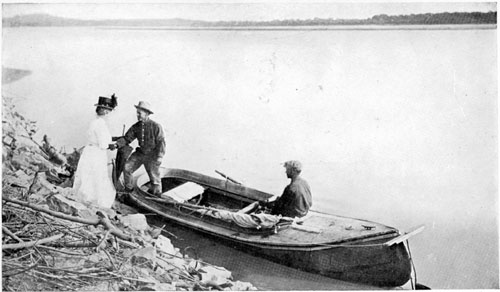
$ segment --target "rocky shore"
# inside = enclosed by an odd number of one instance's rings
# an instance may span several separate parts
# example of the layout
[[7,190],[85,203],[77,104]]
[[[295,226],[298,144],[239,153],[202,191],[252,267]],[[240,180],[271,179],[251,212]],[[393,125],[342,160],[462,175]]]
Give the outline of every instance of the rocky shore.
[[79,153],[76,149],[71,153],[61,153],[51,144],[49,137],[39,142],[32,137],[39,131],[35,123],[17,113],[15,107],[15,100],[2,97],[2,146],[2,287],[4,291],[64,290],[121,291],[143,290],[148,291],[183,290],[187,291],[220,290],[257,290],[252,284],[233,280],[230,271],[188,256],[185,251],[173,246],[169,238],[168,226],[157,227],[148,225],[145,216],[133,208],[116,201],[111,209],[101,209],[76,200],[71,189],[73,172],[77,164]]

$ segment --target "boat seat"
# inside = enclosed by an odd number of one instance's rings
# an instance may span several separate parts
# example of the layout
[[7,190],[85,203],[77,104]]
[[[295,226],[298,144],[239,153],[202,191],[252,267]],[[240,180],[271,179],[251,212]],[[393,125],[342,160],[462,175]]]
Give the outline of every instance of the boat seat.
[[248,214],[252,212],[259,204],[259,202],[257,201],[254,202],[248,205],[244,208],[239,210],[239,211],[236,212],[238,213],[243,213]]
[[178,202],[185,202],[203,193],[204,189],[203,187],[195,183],[189,182],[182,184],[168,191],[163,193],[162,195],[165,195],[173,199]]

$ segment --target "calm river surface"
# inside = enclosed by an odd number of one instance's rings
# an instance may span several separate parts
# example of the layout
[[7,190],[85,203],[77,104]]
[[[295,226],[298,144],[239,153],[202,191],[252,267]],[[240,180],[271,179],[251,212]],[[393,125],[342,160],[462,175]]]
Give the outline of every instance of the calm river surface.
[[[121,135],[124,123],[127,128],[135,122],[135,103],[145,99],[155,107],[153,118],[164,126],[167,138],[167,153],[163,166],[183,168],[215,176],[214,169],[220,170],[252,187],[279,195],[287,182],[281,162],[291,159],[301,160],[304,166],[303,175],[313,190],[313,209],[379,222],[405,230],[425,223],[426,231],[409,240],[419,282],[436,289],[498,288],[497,49],[496,29],[422,30],[230,31],[121,30],[90,28],[3,28],[3,67],[31,70],[31,74],[18,81],[2,85],[2,96],[15,97],[18,110],[39,124],[40,136],[47,133],[56,144],[69,150],[85,145],[85,131],[93,115],[97,96],[117,93],[119,106],[109,119],[113,135]],[[257,287],[270,290],[359,289],[363,288],[286,268],[221,246],[217,243],[197,238],[200,257],[231,269],[239,280],[253,282]],[[193,235],[180,231],[178,235],[187,240]]]

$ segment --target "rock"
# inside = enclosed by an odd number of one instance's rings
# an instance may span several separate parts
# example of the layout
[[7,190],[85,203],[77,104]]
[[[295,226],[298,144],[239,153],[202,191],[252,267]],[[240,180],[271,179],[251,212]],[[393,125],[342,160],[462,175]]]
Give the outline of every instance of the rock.
[[[80,214],[80,212],[86,211],[88,209],[86,205],[82,204],[82,203],[67,199],[67,198],[60,194],[56,194],[51,196],[47,199],[47,203],[51,210],[71,215],[76,216]],[[84,212],[85,217],[89,216]]]
[[169,238],[159,235],[157,239],[155,241],[155,246],[160,250],[168,254],[169,255],[175,255],[176,253],[176,251]]
[[155,270],[155,278],[158,280],[162,283],[171,283],[173,280],[172,276],[164,269],[160,266],[157,266]]
[[28,148],[34,151],[35,149],[40,151],[38,145],[32,140],[21,134],[20,136],[19,132],[16,132],[16,135],[14,136],[15,142],[17,148]]
[[114,210],[119,214],[125,216],[125,215],[136,214],[138,213],[138,210],[134,208],[122,203],[116,200],[113,202],[112,209]]
[[47,189],[51,191],[56,191],[58,190],[57,187],[50,183],[46,178],[46,174],[44,173],[38,173],[37,178],[37,180],[34,186],[36,188],[43,188]]
[[233,285],[230,290],[237,291],[255,291],[258,289],[251,284],[247,282],[235,281],[237,282],[233,282]]
[[16,151],[15,151],[11,160],[11,163],[14,168],[17,169],[37,171],[38,169],[37,167],[33,165],[31,157],[32,156],[25,152],[18,153],[20,152]]
[[167,271],[170,271],[174,269],[180,269],[185,263],[183,259],[175,258],[169,258],[162,254],[161,255],[160,253],[159,258],[161,258],[156,261],[156,264],[162,268]]
[[12,166],[16,169],[29,170],[33,172],[41,171],[45,171],[50,169],[54,166],[41,155],[28,149],[19,148],[13,152],[12,156],[11,161]]
[[124,257],[127,258],[132,256],[136,251],[132,249],[126,248],[128,249],[124,249],[122,252]]
[[[191,286],[185,282],[183,281],[179,281],[177,282],[172,282],[173,286],[174,284],[176,288],[185,289],[187,289],[191,288]],[[180,289],[176,289],[178,290]]]
[[109,291],[110,285],[110,283],[108,282],[97,282],[95,286],[91,289],[94,291]]
[[55,190],[58,191],[56,192],[68,199],[75,200],[75,191],[70,187],[61,187],[55,186]]
[[154,283],[160,282],[158,280],[154,278],[154,272],[149,268],[141,267],[137,267],[136,265],[135,270],[135,271],[138,276],[138,277],[142,277],[145,279],[150,279],[147,281]]
[[[171,291],[176,290],[175,287],[176,287],[175,284],[159,283],[155,284],[146,286],[145,288],[147,288],[152,289],[148,291]],[[144,291],[146,290],[141,290]]]
[[198,270],[202,265],[200,261],[188,258],[185,258],[185,267],[189,270]]
[[150,247],[146,247],[139,250],[133,255],[131,261],[134,266],[141,265],[147,264],[153,269],[156,263],[156,248],[155,248],[151,246]]
[[200,279],[204,282],[213,282],[218,285],[221,285],[226,283],[231,280],[232,277],[231,272],[224,268],[222,267],[206,266],[198,270],[201,274],[202,279]]
[[53,146],[50,138],[46,135],[44,135],[43,140],[42,148],[44,152],[48,155],[49,159],[49,161],[53,162],[54,164],[61,165],[61,166],[67,164],[67,158],[57,151],[57,149]]
[[161,234],[165,225],[164,226],[160,228],[154,227],[156,228],[151,228],[149,231],[149,233],[153,239],[157,239]]
[[49,195],[49,194],[53,194],[57,193],[57,188],[46,180],[45,178],[45,174],[43,173],[39,173],[36,175],[36,179],[31,187],[31,195],[30,200],[39,201],[45,200],[45,197]]
[[64,180],[58,176],[58,171],[57,173],[56,169],[52,168],[52,169],[45,171],[45,173],[47,180],[51,183],[56,185],[60,185]]
[[137,279],[140,280],[141,283],[146,283],[141,287],[146,287],[150,285],[160,284],[159,283],[159,281],[150,276],[146,276],[144,277],[138,276]]
[[95,265],[96,264],[100,263],[106,260],[108,260],[107,256],[104,251],[101,250],[101,251],[91,254],[87,259],[88,262],[90,262]]
[[94,220],[98,220],[99,218],[98,214],[97,216],[95,210],[89,209],[79,209],[81,210],[77,210],[78,214],[78,216],[85,219]]
[[2,165],[4,169],[12,169],[13,167],[10,161],[11,161],[13,154],[13,152],[11,148],[4,145],[3,144],[2,151]]
[[11,147],[15,144],[16,139],[11,135],[7,134],[2,137],[2,141],[4,145]]
[[47,160],[44,156],[40,154],[35,152],[32,157],[33,161],[34,164],[37,165],[39,170],[42,171],[46,171],[51,169],[55,166],[52,163]]
[[18,187],[28,189],[33,179],[21,170],[18,170],[14,173],[8,173],[10,174],[4,173],[3,175],[3,179],[9,182],[10,185],[14,187]]
[[86,260],[80,257],[66,256],[60,256],[54,258],[54,266],[61,269],[77,267],[83,267]]
[[130,214],[132,215],[121,216],[119,220],[125,226],[137,231],[144,231],[148,229],[149,225],[147,224],[146,217],[142,214]]
[[[110,287],[108,287],[108,291],[119,291],[120,289],[119,283],[116,281],[114,281],[109,283]],[[95,290],[93,291],[97,291],[99,290]]]

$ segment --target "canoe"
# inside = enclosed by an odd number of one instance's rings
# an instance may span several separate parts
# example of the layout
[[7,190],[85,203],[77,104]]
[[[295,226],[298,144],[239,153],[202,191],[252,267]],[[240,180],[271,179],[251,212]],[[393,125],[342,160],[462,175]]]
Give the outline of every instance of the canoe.
[[274,195],[225,180],[186,170],[161,168],[163,194],[161,198],[152,196],[148,192],[149,179],[147,174],[137,177],[134,191],[128,195],[129,202],[145,210],[155,213],[165,219],[222,240],[229,245],[258,256],[287,266],[341,280],[384,287],[393,287],[402,286],[411,279],[411,261],[404,243],[409,235],[401,234],[397,229],[374,222],[312,211],[302,218],[290,218],[266,214],[266,209],[258,206],[258,202],[265,202]]

